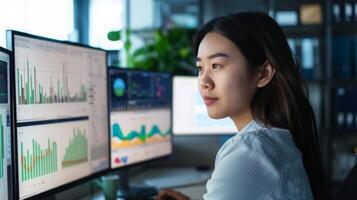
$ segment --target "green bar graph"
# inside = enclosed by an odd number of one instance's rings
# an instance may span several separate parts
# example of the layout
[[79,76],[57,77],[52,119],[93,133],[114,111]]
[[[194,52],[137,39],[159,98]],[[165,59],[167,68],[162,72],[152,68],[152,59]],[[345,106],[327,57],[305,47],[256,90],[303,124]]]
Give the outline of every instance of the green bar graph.
[[5,149],[4,140],[4,130],[3,117],[6,117],[1,114],[0,115],[0,179],[4,177],[4,166],[5,152],[4,147]]
[[[49,83],[48,93],[45,93],[43,84],[40,83],[38,79],[38,74],[37,70],[35,66],[30,69],[30,63],[27,57],[26,64],[26,68],[25,66],[21,72],[18,67],[16,71],[17,83],[17,92],[18,104],[22,105],[29,104],[45,104],[58,103],[81,102],[87,102],[87,97],[88,89],[84,84],[80,83],[78,88],[79,92],[72,94],[70,90],[70,86],[68,84],[68,76],[67,67],[63,62],[62,67],[62,79],[57,79],[54,83],[49,75]],[[55,73],[53,74],[57,76],[59,74]]]
[[52,173],[57,171],[57,142],[52,142],[48,138],[47,144],[47,148],[42,148],[33,138],[32,143],[32,153],[29,149],[25,150],[22,142],[21,145],[21,174],[21,180],[26,181],[42,176]]
[[65,168],[71,167],[88,161],[88,140],[86,137],[85,130],[82,131],[78,128],[73,130],[73,136],[71,140],[70,138],[69,144],[65,151],[64,157],[62,161],[62,167]]

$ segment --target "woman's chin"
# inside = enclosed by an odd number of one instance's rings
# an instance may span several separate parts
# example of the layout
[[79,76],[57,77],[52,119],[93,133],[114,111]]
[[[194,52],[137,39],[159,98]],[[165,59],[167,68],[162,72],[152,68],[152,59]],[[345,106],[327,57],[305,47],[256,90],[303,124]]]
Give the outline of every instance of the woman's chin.
[[208,116],[212,119],[222,119],[226,117],[228,117],[222,113],[216,112],[212,112],[208,111]]

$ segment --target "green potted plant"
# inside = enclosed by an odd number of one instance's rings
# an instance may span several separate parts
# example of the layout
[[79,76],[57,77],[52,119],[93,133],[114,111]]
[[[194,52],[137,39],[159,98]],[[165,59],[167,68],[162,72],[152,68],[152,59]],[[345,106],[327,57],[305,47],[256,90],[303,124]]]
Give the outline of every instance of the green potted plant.
[[196,29],[174,28],[165,31],[161,30],[155,30],[150,39],[146,40],[144,45],[136,49],[132,49],[132,44],[130,38],[132,33],[128,30],[116,31],[112,31],[108,33],[108,39],[112,41],[117,41],[122,39],[121,35],[124,36],[124,47],[123,49],[125,53],[127,62],[125,65],[130,68],[135,68],[168,72],[178,75],[191,75],[196,73],[196,69],[194,66],[194,55],[192,47],[192,39]]

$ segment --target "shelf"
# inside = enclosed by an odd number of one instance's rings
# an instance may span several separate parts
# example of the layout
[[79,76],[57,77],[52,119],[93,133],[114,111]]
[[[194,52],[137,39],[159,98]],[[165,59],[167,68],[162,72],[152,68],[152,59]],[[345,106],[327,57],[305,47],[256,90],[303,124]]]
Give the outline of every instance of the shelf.
[[357,130],[353,131],[330,131],[331,135],[334,139],[346,139],[357,138]]
[[[333,15],[333,1],[321,1],[321,6],[323,17],[323,23],[319,25],[309,25],[283,26],[282,28],[288,38],[292,38],[313,37],[319,39],[320,43],[319,49],[320,57],[321,67],[320,76],[314,80],[305,80],[306,86],[319,86],[318,90],[321,90],[321,95],[318,106],[320,106],[319,117],[321,116],[318,133],[319,137],[321,141],[322,155],[323,162],[325,165],[328,177],[332,178],[335,167],[332,162],[335,149],[334,148],[334,144],[341,148],[347,144],[352,146],[357,143],[357,130],[353,131],[343,131],[333,130],[331,121],[335,117],[333,114],[333,109],[334,98],[332,89],[338,86],[348,86],[357,87],[357,79],[344,79],[335,80],[338,79],[334,77],[335,67],[332,61],[333,49],[333,39],[338,36],[357,37],[357,22],[351,23],[332,23]],[[331,185],[337,192],[338,186],[344,181],[339,181],[329,180]],[[346,146],[347,149],[350,148]],[[351,153],[353,152],[351,148]]]
[[327,83],[334,86],[341,85],[348,85],[357,86],[357,80],[355,79],[350,79],[342,80],[344,79],[341,79],[337,80],[328,80]]
[[336,23],[332,25],[333,34],[336,35],[340,35],[347,36],[345,35],[356,36],[357,34],[357,22],[353,22],[355,23]]
[[331,86],[348,85],[357,86],[357,80],[355,79],[350,79],[342,80],[344,79],[336,80],[326,80],[318,79],[312,80],[314,79],[307,79],[309,80],[304,80],[306,84],[318,84]]
[[319,79],[314,79],[316,80],[310,79],[306,80],[304,80],[306,84],[322,84],[325,82],[323,80]]
[[319,25],[298,25],[296,26],[282,26],[282,28],[285,33],[287,37],[319,37],[323,36],[323,26]]

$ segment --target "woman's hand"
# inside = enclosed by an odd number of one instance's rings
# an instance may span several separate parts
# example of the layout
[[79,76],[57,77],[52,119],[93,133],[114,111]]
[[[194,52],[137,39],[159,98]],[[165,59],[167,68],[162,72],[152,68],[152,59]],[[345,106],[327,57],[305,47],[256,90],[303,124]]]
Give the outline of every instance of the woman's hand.
[[166,190],[161,190],[158,195],[156,199],[157,200],[190,200],[190,198],[183,194],[179,192],[175,191],[171,189],[164,189]]

